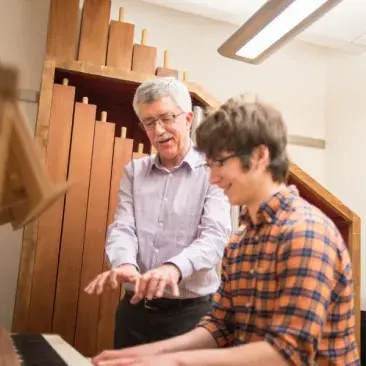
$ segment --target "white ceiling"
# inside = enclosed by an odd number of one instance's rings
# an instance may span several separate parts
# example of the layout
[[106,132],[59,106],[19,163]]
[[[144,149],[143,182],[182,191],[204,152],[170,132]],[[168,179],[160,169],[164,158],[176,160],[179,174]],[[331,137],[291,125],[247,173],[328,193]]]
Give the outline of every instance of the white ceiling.
[[[322,18],[297,37],[298,39],[322,46],[333,48],[353,53],[361,53],[366,52],[366,0],[344,0]],[[143,1],[162,6],[219,20],[224,21],[240,26],[264,4],[268,0],[143,0]]]

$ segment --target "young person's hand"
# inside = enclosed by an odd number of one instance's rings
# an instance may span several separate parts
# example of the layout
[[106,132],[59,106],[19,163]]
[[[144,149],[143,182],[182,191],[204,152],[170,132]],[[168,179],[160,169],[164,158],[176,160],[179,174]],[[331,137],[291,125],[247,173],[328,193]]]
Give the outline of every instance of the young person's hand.
[[118,365],[118,364],[127,365],[132,362],[136,362],[143,359],[147,357],[151,357],[156,356],[160,353],[159,347],[154,343],[147,344],[126,348],[119,350],[107,350],[102,352],[93,358],[92,361],[93,365],[101,365],[105,364]]
[[128,358],[124,356],[120,357],[118,355],[108,356],[111,358],[100,359],[100,361],[93,359],[93,365],[98,366],[180,366],[182,365],[179,360],[179,354],[164,354],[162,355],[150,356],[142,357],[138,357]]

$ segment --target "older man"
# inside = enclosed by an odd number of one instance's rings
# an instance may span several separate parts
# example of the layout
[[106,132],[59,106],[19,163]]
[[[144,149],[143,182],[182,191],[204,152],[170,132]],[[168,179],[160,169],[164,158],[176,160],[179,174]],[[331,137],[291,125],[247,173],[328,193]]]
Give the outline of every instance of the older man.
[[215,292],[219,285],[217,267],[221,260],[227,239],[230,234],[230,205],[222,190],[209,182],[209,170],[203,154],[197,151],[189,137],[193,117],[191,97],[184,84],[173,78],[159,78],[140,84],[133,99],[133,107],[149,139],[158,154],[133,161],[126,166],[125,173],[120,186],[118,207],[113,224],[109,228],[106,246],[106,252],[112,269],[101,274],[87,286],[86,292],[100,294],[108,283],[115,287],[119,281],[124,282],[126,293],[116,312],[115,335],[115,348],[122,348],[167,338],[183,333],[195,327],[199,320],[211,307],[210,295]]

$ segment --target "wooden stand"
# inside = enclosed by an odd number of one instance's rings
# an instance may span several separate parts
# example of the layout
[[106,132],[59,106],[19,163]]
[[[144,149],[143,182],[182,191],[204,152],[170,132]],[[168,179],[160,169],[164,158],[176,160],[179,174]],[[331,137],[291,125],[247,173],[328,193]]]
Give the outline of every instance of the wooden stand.
[[1,151],[0,156],[0,224],[11,223],[14,229],[20,228],[37,217],[66,192],[70,184],[67,183],[56,185],[50,180],[42,163],[41,158],[35,147],[32,137],[15,99],[17,74],[15,70],[3,68],[0,71],[0,111],[1,115],[0,126]]

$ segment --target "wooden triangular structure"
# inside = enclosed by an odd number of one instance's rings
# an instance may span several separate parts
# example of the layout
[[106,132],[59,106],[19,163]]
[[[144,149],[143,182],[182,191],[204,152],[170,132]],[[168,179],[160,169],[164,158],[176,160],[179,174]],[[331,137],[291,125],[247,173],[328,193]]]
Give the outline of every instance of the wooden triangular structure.
[[17,70],[8,67],[0,66],[0,225],[10,222],[14,229],[20,228],[36,218],[42,213],[53,203],[66,192],[71,183],[54,184],[49,177],[25,120],[16,101]]

